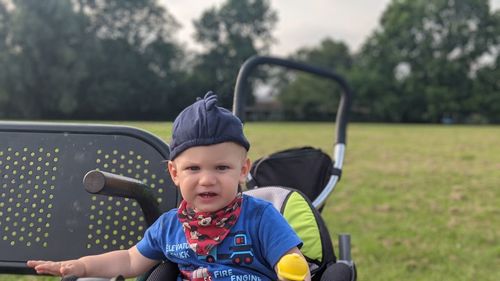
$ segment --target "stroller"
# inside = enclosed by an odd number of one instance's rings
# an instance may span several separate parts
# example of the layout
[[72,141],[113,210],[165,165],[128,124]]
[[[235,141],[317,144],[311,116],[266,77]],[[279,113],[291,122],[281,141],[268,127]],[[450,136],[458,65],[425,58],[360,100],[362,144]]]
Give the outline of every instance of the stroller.
[[[335,255],[333,245],[327,228],[321,216],[321,212],[328,197],[333,191],[341,176],[345,147],[347,116],[351,100],[351,91],[343,78],[333,73],[308,65],[278,58],[257,56],[249,59],[242,65],[237,79],[233,107],[233,113],[244,122],[245,84],[252,71],[258,66],[264,64],[279,66],[286,68],[310,73],[333,80],[339,84],[343,91],[337,112],[336,133],[336,143],[334,149],[334,162],[329,155],[318,149],[309,146],[284,150],[261,158],[255,161],[248,177],[246,194],[269,201],[279,210],[302,239],[304,243],[301,249],[309,264],[312,280],[333,281],[353,281],[357,279],[356,267],[351,257],[350,248],[350,237],[347,233],[339,235],[339,259]],[[163,280],[170,275],[175,266],[165,261],[142,278],[148,281]],[[113,176],[105,173],[94,171],[102,177],[109,178],[101,182],[113,182]],[[90,180],[86,179],[87,185],[90,188]]]
[[[0,246],[0,273],[19,274],[35,274],[25,263],[28,258],[60,260],[128,247],[137,242],[147,226],[152,224],[161,213],[178,205],[180,196],[165,172],[163,160],[169,157],[169,146],[154,135],[131,127],[12,122],[0,122],[0,133],[3,143],[0,147],[0,197],[0,229],[4,231]],[[350,253],[350,235],[339,235],[339,259],[335,256],[333,245],[320,213],[328,197],[334,189],[341,176],[345,146],[347,119],[351,96],[347,83],[337,74],[304,64],[271,57],[252,57],[243,64],[237,79],[233,109],[233,113],[243,121],[245,83],[251,73],[258,65],[265,64],[274,65],[315,74],[333,80],[339,84],[343,90],[337,114],[334,160],[320,150],[308,147],[277,152],[256,161],[251,171],[247,186],[247,194],[269,200],[285,216],[304,242],[302,250],[310,265],[313,280],[356,280],[356,269]],[[164,262],[137,280],[165,280],[174,265]],[[305,164],[309,172],[307,178],[297,172],[301,170]],[[97,278],[79,278],[86,281],[109,280]],[[64,280],[79,280],[75,277],[65,277]],[[72,240],[62,247],[60,241]],[[81,177],[85,180],[81,188]]]
[[[339,235],[339,260],[336,259],[328,230],[321,216],[322,211],[326,200],[333,191],[341,176],[345,149],[347,117],[352,97],[352,93],[345,80],[336,74],[316,67],[288,60],[270,57],[252,57],[240,69],[236,85],[233,112],[243,121],[244,90],[246,81],[254,69],[259,65],[267,64],[308,73],[332,80],[338,83],[342,90],[336,120],[336,137],[334,149],[334,162],[329,155],[320,150],[309,146],[296,148],[292,148],[270,154],[259,159],[254,162],[249,175],[247,185],[248,189],[247,194],[258,196],[272,202],[277,209],[281,212],[303,240],[304,244],[301,250],[308,260],[311,271],[312,280],[356,280],[356,268],[350,253],[350,235],[346,234]],[[317,235],[310,235],[313,231]],[[319,251],[318,244],[322,244]]]

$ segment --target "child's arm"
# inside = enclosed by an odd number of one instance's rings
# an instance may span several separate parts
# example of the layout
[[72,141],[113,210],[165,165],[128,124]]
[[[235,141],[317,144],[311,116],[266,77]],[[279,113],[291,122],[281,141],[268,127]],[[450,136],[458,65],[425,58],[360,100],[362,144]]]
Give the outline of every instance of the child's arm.
[[122,250],[114,251],[99,255],[89,256],[83,257],[77,260],[71,260],[58,262],[46,261],[28,261],[27,265],[35,269],[38,274],[48,274],[60,276],[74,275],[80,277],[105,277],[112,278],[121,275],[127,278],[137,276],[145,272],[159,262],[145,257],[134,246],[128,250]]
[[[286,253],[283,256],[278,262],[275,267],[276,274],[281,278],[278,280],[286,281],[290,280],[279,276],[278,268],[278,264],[282,261],[283,257],[289,254],[290,254],[294,253],[299,255],[303,260],[305,266],[307,270],[306,273],[305,278],[302,280],[307,281],[311,281],[310,271],[308,266],[307,262],[301,252],[297,247],[294,247]],[[295,279],[293,280],[297,280],[299,279]]]

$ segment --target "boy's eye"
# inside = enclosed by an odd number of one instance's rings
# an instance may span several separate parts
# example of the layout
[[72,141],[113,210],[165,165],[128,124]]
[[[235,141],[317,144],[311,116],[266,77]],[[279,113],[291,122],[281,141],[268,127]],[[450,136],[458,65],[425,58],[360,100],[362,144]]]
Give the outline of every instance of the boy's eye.
[[221,166],[217,166],[217,170],[221,170],[222,171],[230,169],[230,167],[226,165],[219,165]]
[[192,171],[196,171],[200,169],[198,166],[188,166],[190,167],[186,167],[186,170]]

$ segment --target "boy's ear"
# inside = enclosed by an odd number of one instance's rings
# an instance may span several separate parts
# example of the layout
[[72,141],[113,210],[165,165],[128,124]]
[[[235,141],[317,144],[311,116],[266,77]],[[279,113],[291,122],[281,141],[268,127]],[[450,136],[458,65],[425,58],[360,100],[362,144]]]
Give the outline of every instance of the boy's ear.
[[250,172],[251,166],[251,162],[249,158],[246,158],[242,166],[242,168],[240,176],[240,183],[246,183],[248,173]]
[[172,180],[177,187],[178,185],[178,173],[177,168],[174,162],[172,161],[168,161],[167,163],[167,167],[170,175],[172,179]]

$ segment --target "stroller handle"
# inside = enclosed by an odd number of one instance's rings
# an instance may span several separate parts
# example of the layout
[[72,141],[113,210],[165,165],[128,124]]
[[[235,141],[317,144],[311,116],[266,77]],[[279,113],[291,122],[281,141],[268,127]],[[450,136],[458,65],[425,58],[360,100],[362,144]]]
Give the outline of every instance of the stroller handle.
[[342,92],[336,118],[336,144],[346,144],[346,131],[348,120],[348,114],[352,100],[352,92],[345,79],[337,74],[322,68],[294,61],[268,56],[252,56],[244,62],[238,74],[235,87],[233,107],[233,113],[244,123],[244,107],[246,103],[244,88],[248,78],[253,70],[259,65],[265,64],[284,67],[287,68],[317,75],[334,81],[341,86]]

